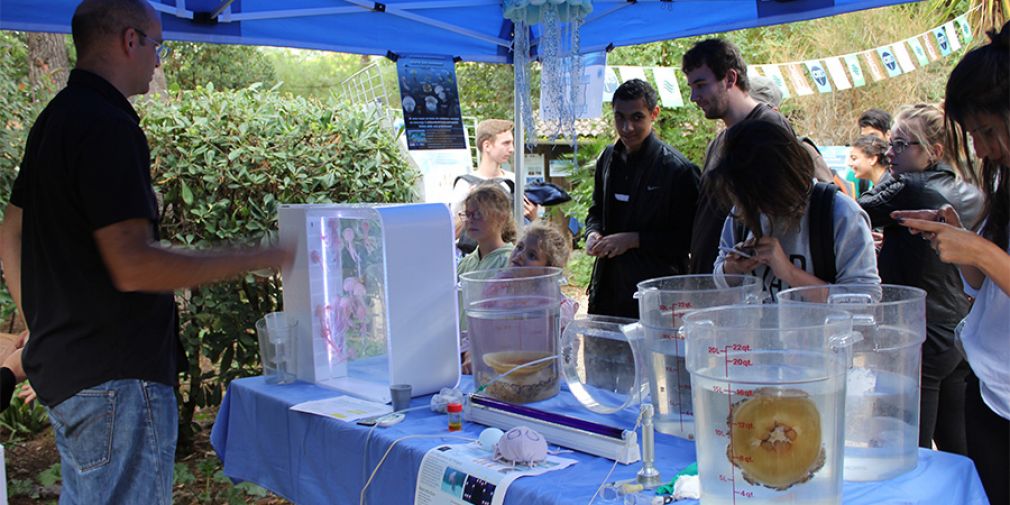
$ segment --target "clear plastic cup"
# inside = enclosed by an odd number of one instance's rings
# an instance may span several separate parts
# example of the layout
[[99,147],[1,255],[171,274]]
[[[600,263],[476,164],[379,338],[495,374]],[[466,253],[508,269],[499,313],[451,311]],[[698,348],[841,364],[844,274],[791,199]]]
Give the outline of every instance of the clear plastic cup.
[[267,383],[286,384],[293,382],[296,378],[296,338],[297,320],[286,316],[284,312],[273,312],[266,315],[256,322],[256,327],[264,376],[267,378]]

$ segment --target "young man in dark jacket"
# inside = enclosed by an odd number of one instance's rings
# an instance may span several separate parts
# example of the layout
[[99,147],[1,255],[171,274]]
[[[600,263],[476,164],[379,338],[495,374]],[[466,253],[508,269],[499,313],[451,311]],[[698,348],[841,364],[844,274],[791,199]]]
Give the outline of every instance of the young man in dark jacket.
[[639,282],[652,278],[686,273],[691,231],[698,194],[699,169],[679,152],[656,137],[651,127],[659,113],[656,91],[647,83],[634,78],[622,84],[613,95],[614,122],[620,140],[604,151],[597,163],[593,201],[588,213],[586,252],[597,258],[589,290],[588,313],[638,318],[638,305],[633,296]]

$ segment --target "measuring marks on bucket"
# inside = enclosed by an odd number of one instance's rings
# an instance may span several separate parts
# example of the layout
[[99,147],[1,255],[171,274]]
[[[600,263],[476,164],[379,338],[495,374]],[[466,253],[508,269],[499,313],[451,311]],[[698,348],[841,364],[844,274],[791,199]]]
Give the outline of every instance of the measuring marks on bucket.
[[737,498],[754,498],[753,491],[741,488],[748,484],[745,479],[738,479],[739,475],[738,467],[743,467],[753,463],[752,456],[738,453],[734,447],[734,433],[740,431],[753,432],[755,423],[734,418],[733,415],[735,402],[751,398],[755,395],[755,389],[735,384],[731,379],[734,375],[734,370],[746,369],[755,365],[750,356],[752,349],[751,345],[734,343],[719,347],[710,345],[707,349],[707,354],[721,358],[726,379],[724,383],[716,383],[703,389],[703,402],[710,398],[716,401],[719,396],[725,397],[726,416],[720,418],[726,420],[722,428],[718,423],[712,428],[716,438],[726,440],[726,456],[729,460],[728,473],[724,471],[718,474],[718,481],[729,488],[732,503],[737,503]]
[[659,327],[643,324],[649,344],[648,364],[651,375],[650,380],[650,391],[656,411],[655,425],[657,430],[663,433],[693,440],[695,436],[695,425],[691,387],[691,377],[686,365],[685,333],[681,329],[683,316],[695,310],[691,302],[678,301],[658,305],[662,322]]

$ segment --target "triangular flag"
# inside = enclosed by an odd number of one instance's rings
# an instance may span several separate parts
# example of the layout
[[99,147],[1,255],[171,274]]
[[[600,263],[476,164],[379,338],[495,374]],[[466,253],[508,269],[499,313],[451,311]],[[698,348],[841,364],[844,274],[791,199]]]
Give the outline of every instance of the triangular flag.
[[908,73],[913,71],[916,69],[906,48],[903,42],[892,44],[893,51],[904,73]]
[[603,102],[611,102],[614,93],[620,85],[621,83],[617,76],[616,72],[612,66],[607,66],[605,70],[603,92]]
[[918,62],[920,67],[928,65],[930,61],[922,45],[917,38],[915,37],[905,40],[912,49],[912,52],[915,56]]
[[893,50],[890,46],[883,46],[876,49],[885,70],[891,78],[902,75],[902,69],[899,64]]
[[842,63],[839,57],[832,57],[824,60],[826,66],[836,89],[841,90],[850,89],[852,86],[847,77]]
[[780,70],[778,65],[763,65],[760,71],[768,78],[772,80],[781,92],[783,99],[789,98],[791,96],[785,79]]
[[965,44],[970,44],[973,40],[973,34],[972,29],[968,20],[967,14],[964,14],[954,19],[959,29],[961,34],[961,35],[964,40]]
[[862,53],[867,64],[871,76],[874,81],[880,81],[886,78],[884,71],[877,58],[875,51],[870,50]]
[[782,65],[786,70],[789,79],[792,86],[796,91],[797,95],[804,96],[813,94],[813,90],[810,86],[804,72],[799,64],[790,64],[788,65]]
[[952,52],[955,52],[961,49],[961,44],[958,38],[958,31],[954,25],[954,21],[949,21],[944,25]]
[[942,56],[946,57],[952,52],[951,45],[948,40],[947,33],[942,26],[931,30]]
[[752,78],[757,77],[761,76],[756,65],[748,65],[747,68],[747,73],[748,79],[754,79]]
[[865,78],[861,67],[858,61],[858,56],[855,54],[844,55],[845,64],[852,78],[852,82],[855,87],[861,87],[865,85]]
[[634,79],[639,79],[648,82],[644,68],[637,66],[617,66],[622,83]]
[[657,86],[657,90],[660,96],[661,101],[664,107],[669,108],[681,107],[684,105],[676,73],[673,68],[667,67],[654,67],[652,70]]
[[935,38],[931,37],[928,33],[916,37],[922,44],[922,46],[925,50],[930,62],[938,60],[941,56],[937,53],[937,49],[935,46]]
[[804,62],[816,87],[820,93],[828,93],[832,91],[832,88],[822,62],[815,60]]

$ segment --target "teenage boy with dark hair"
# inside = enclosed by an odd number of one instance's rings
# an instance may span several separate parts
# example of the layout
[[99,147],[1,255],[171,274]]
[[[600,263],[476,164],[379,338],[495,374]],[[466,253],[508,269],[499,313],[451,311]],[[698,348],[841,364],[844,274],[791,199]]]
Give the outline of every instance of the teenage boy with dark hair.
[[613,95],[612,103],[615,126],[619,139],[615,144],[607,147],[597,162],[592,206],[588,210],[586,252],[597,258],[589,289],[588,313],[638,318],[638,305],[633,296],[639,282],[651,278],[686,273],[691,230],[698,193],[699,169],[679,152],[662,141],[654,134],[652,125],[659,115],[656,91],[645,81],[634,79],[622,84]]
[[892,122],[892,118],[890,114],[882,110],[873,108],[865,111],[859,117],[858,122],[860,129],[860,135],[874,135],[886,141],[890,139],[890,131]]

